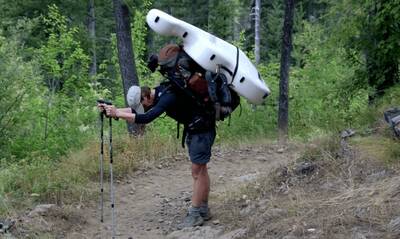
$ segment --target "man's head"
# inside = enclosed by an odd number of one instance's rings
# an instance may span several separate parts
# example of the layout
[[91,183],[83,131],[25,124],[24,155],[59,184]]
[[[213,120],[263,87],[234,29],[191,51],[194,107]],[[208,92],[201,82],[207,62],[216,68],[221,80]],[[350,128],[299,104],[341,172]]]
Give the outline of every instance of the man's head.
[[145,110],[146,111],[153,106],[154,102],[154,94],[152,94],[152,89],[147,86],[142,86],[141,89],[141,96],[140,101],[143,106]]
[[147,86],[143,86],[141,87],[137,86],[133,86],[129,88],[127,95],[127,99],[128,105],[138,113],[142,113],[146,111],[152,107],[154,103],[154,94],[152,94],[152,89]]

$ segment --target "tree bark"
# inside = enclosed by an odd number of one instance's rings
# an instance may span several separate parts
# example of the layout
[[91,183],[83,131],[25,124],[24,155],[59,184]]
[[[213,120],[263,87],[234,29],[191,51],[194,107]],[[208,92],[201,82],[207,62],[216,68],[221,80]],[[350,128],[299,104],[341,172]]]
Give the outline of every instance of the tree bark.
[[[132,85],[139,85],[134,59],[134,55],[131,35],[130,16],[129,7],[120,0],[113,0],[114,10],[114,14],[116,22],[116,31],[118,54],[122,82],[124,94],[125,104],[128,107],[128,103],[126,99],[127,92]],[[127,127],[130,134],[136,134],[140,133],[140,128],[137,124],[127,123]]]
[[288,100],[289,82],[290,56],[292,48],[292,33],[294,13],[294,0],[285,0],[285,10],[283,30],[282,47],[281,55],[280,78],[279,106],[278,120],[279,142],[286,143],[288,136],[288,121],[289,113],[288,115],[289,104]]
[[258,65],[260,61],[260,19],[261,5],[260,0],[256,0],[255,3],[254,13],[255,15],[255,59],[256,65]]
[[91,42],[91,48],[92,60],[89,72],[89,76],[92,78],[93,77],[97,74],[97,65],[96,46],[96,28],[95,9],[94,0],[89,0],[89,10],[88,8],[89,13],[88,26],[89,35]]

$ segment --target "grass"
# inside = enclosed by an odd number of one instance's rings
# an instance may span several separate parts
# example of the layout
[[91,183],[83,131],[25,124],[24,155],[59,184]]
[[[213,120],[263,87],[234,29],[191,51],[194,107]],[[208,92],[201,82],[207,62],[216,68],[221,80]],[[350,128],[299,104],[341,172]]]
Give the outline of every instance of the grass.
[[[0,217],[11,217],[17,215],[20,210],[28,208],[39,203],[54,203],[59,205],[84,202],[90,200],[97,192],[97,187],[87,185],[98,183],[99,167],[99,142],[97,134],[93,134],[94,140],[90,141],[77,151],[72,151],[66,156],[58,160],[39,156],[35,159],[21,160],[17,163],[0,166]],[[180,146],[181,140],[175,138],[176,124],[168,120],[159,120],[150,126],[145,136],[134,138],[126,136],[126,130],[123,124],[115,125],[113,136],[114,168],[114,174],[117,179],[129,174],[140,168],[146,168],[161,160],[166,160],[173,156],[184,152]],[[219,135],[215,143],[229,147],[258,142],[265,141],[265,125],[255,128],[250,125],[262,125],[254,121],[260,118],[253,115],[250,119],[253,124],[242,123],[249,120],[248,114],[253,112],[248,106],[244,111],[243,116],[235,115],[232,119],[232,126],[228,126],[228,122],[220,122]],[[108,149],[107,126],[104,139],[105,171],[105,177],[108,177],[109,164],[108,159]],[[238,132],[246,132],[238,140]],[[256,114],[261,115],[267,113],[263,110]]]
[[359,137],[353,140],[352,143],[358,146],[363,153],[367,156],[372,157],[379,159],[388,164],[395,164],[400,162],[400,150],[399,141],[394,139],[379,135],[374,135],[366,137]]
[[[396,197],[400,193],[398,183],[400,179],[398,167],[400,163],[398,159],[398,142],[382,136],[369,136],[352,139],[350,143],[352,154],[341,157],[338,137],[316,139],[309,143],[303,155],[286,166],[277,170],[271,174],[262,176],[252,183],[246,185],[234,191],[218,197],[217,213],[223,224],[229,225],[233,228],[247,228],[248,232],[245,238],[282,238],[286,236],[291,236],[305,238],[353,238],[358,232],[369,238],[398,238],[399,235],[391,231],[388,227],[389,222],[400,214],[400,203]],[[300,162],[313,162],[317,169],[312,175],[299,175],[295,173],[294,166]],[[246,194],[246,201],[242,198]]]
[[[0,169],[0,216],[11,216],[16,215],[19,210],[26,208],[38,203],[53,203],[61,205],[86,201],[93,197],[95,188],[87,185],[98,182],[99,168],[99,141],[94,141],[87,144],[83,149],[76,152],[72,152],[57,163],[47,158],[37,158],[35,161],[27,162],[22,161],[17,164],[13,164]],[[171,137],[160,137],[152,132],[146,135],[138,138],[132,138],[128,136],[114,136],[113,142],[114,162],[114,173],[116,178],[120,178],[136,170],[140,167],[146,167],[150,166],[154,163],[167,157],[171,157],[181,152],[180,146],[176,140]],[[108,148],[107,139],[105,139],[105,152],[104,161],[105,177],[108,177],[109,162],[108,159]]]

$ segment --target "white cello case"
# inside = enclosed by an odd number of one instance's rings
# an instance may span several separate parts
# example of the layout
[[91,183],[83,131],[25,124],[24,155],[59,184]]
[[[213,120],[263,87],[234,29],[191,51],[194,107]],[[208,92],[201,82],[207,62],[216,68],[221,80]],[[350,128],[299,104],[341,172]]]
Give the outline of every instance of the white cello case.
[[186,53],[205,69],[216,73],[218,66],[222,66],[221,72],[225,74],[232,89],[245,98],[252,104],[261,104],[270,93],[268,86],[262,79],[256,68],[243,52],[239,49],[231,44],[203,30],[176,18],[162,11],[156,9],[152,9],[147,13],[146,20],[151,29],[162,35],[180,37],[183,41],[184,49]]

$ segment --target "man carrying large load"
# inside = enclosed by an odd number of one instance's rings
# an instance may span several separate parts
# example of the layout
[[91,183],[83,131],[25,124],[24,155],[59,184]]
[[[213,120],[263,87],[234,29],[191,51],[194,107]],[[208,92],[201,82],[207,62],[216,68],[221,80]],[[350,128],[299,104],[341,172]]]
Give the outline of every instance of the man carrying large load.
[[[222,82],[225,78],[221,75],[207,72],[198,65],[178,45],[170,44],[160,50],[158,56],[152,55],[149,66],[153,72],[159,65],[159,71],[169,80],[152,89],[146,86],[140,89],[136,86],[130,88],[127,96],[129,104],[132,108],[117,108],[113,105],[99,104],[99,108],[104,111],[108,117],[120,118],[132,122],[140,124],[148,124],[164,113],[184,126],[183,132],[182,143],[186,142],[192,166],[193,187],[192,204],[182,224],[178,225],[179,228],[197,226],[202,225],[204,221],[209,219],[208,197],[210,189],[210,180],[207,169],[207,164],[210,160],[212,147],[216,134],[216,115],[222,119],[228,116],[239,103],[239,97]],[[212,100],[208,92],[209,85],[215,85],[215,93],[216,99]],[[221,103],[218,96],[229,94],[230,103],[225,99]],[[145,109],[145,113],[141,114],[136,112],[140,105]],[[207,80],[202,77],[207,74],[214,83],[208,84]],[[216,103],[220,105],[218,115],[215,107]]]
[[[147,23],[155,31],[160,34],[180,37],[183,41],[183,45],[170,44],[161,49],[158,55],[152,55],[148,65],[151,71],[158,69],[167,80],[154,89],[134,86],[129,89],[127,98],[130,108],[117,108],[112,105],[98,104],[99,109],[105,112],[108,117],[120,118],[134,123],[143,124],[149,123],[164,113],[178,122],[178,133],[180,124],[184,125],[182,140],[182,145],[186,142],[190,159],[192,164],[193,191],[191,205],[185,218],[178,228],[190,227],[202,225],[204,221],[210,219],[208,204],[208,198],[210,190],[210,180],[206,164],[210,161],[212,146],[216,136],[216,120],[223,120],[228,117],[239,104],[239,94],[254,104],[261,104],[270,93],[268,88],[255,67],[240,49],[200,29],[158,10],[152,9],[147,16]],[[140,113],[139,109],[143,106],[145,113]]]

